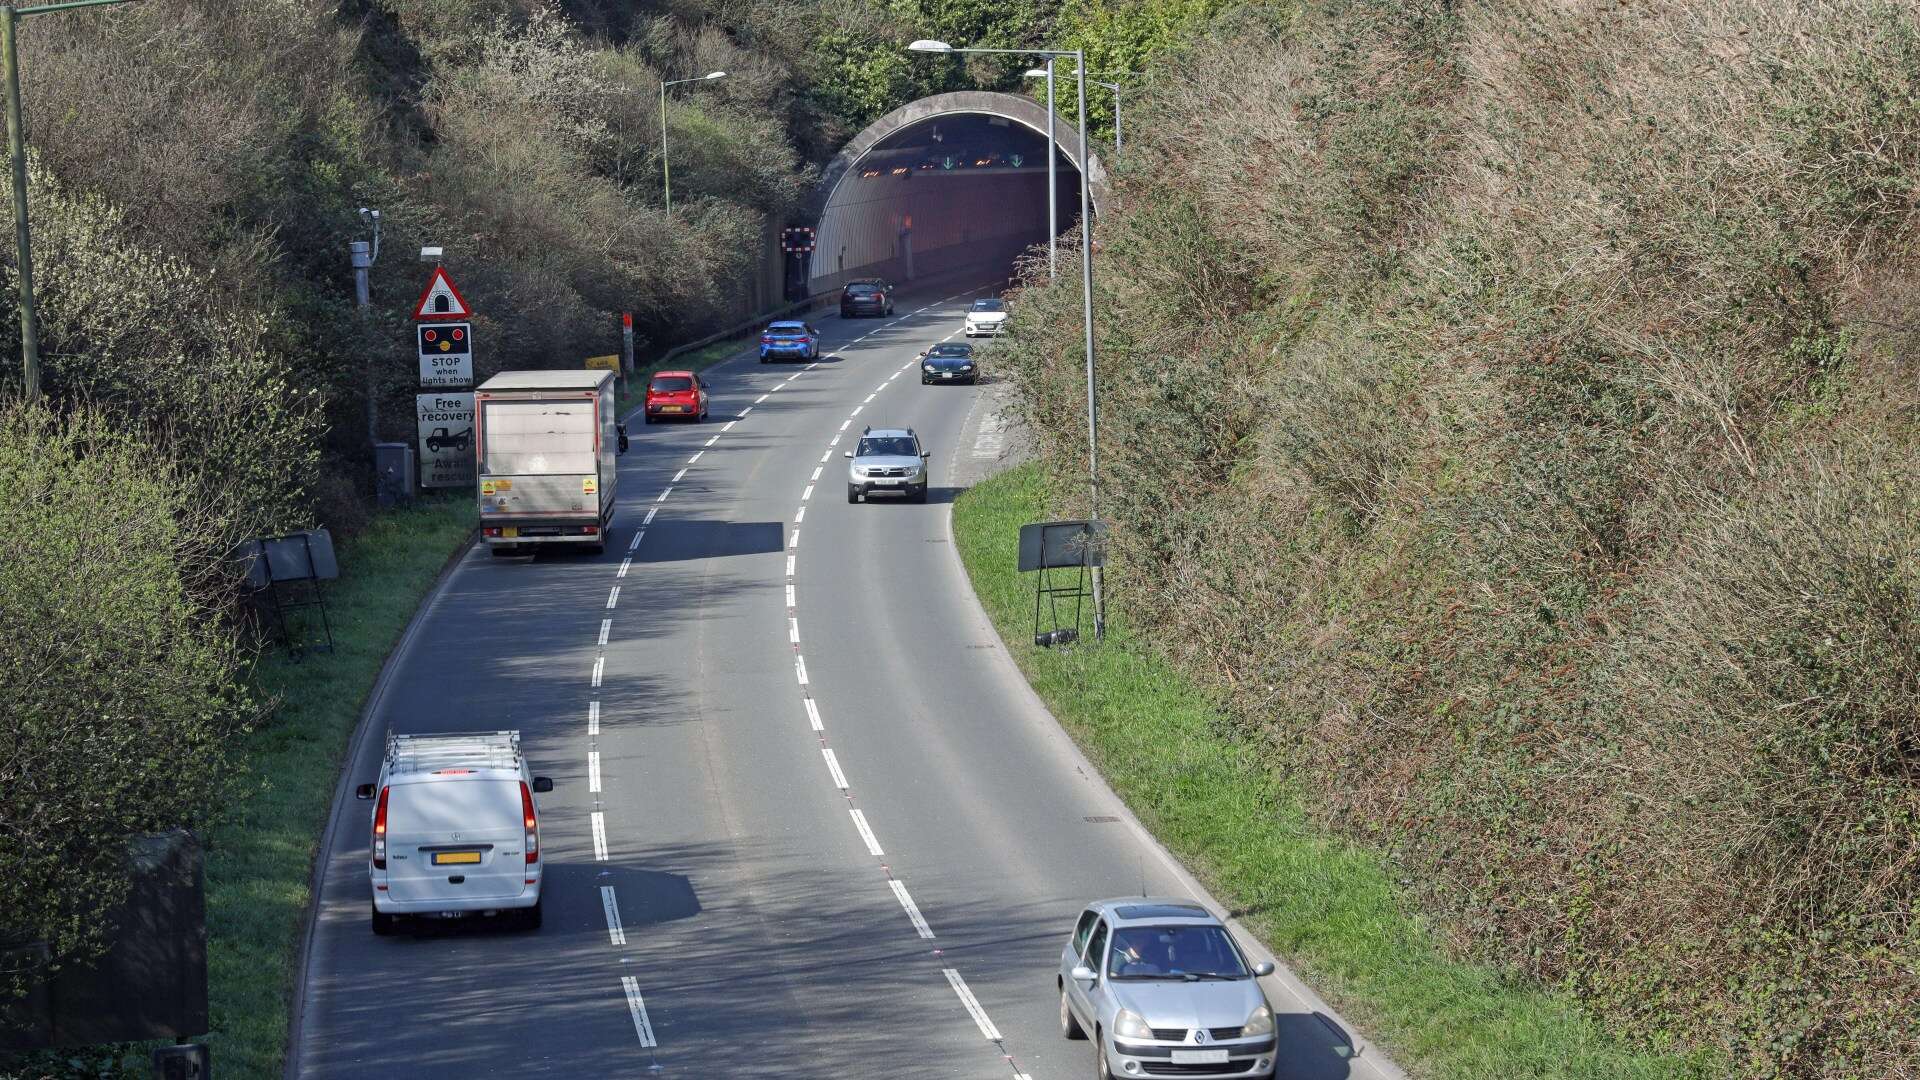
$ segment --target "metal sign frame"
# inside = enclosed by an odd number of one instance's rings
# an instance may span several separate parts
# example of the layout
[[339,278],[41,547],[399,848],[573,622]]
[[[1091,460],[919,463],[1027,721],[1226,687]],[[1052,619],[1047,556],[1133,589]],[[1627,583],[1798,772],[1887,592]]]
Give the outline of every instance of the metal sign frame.
[[[1022,525],[1019,538],[1018,572],[1037,572],[1033,642],[1042,647],[1072,643],[1080,639],[1084,600],[1091,596],[1091,570],[1105,565],[1106,523],[1098,521],[1068,520]],[[1061,606],[1071,601],[1072,623],[1061,622]],[[1048,617],[1053,628],[1042,631]],[[1070,577],[1060,571],[1074,571]]]

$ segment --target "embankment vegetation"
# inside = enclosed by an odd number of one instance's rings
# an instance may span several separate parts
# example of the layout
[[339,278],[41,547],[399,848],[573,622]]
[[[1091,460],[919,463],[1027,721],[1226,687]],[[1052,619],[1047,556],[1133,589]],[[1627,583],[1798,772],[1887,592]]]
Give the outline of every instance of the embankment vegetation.
[[[1907,1076],[1920,1069],[1920,589],[1914,193],[1920,174],[1920,8],[1910,3],[1735,0],[1649,5],[1339,1],[1287,18],[1257,9],[1229,13],[1150,80],[1116,175],[1118,210],[1097,224],[1104,513],[1115,521],[1114,598],[1129,624],[1201,683],[1327,826],[1388,855],[1400,869],[1404,904],[1430,917],[1451,950],[1580,995],[1612,1029],[1648,1044],[1708,1047],[1751,1076]],[[1084,509],[1078,290],[1033,279],[1005,355],[1048,463],[1054,511]]]

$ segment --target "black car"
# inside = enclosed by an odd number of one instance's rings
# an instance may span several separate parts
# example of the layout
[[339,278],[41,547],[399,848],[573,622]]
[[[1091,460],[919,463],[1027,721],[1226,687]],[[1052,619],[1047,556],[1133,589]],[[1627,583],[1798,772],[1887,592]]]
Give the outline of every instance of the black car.
[[951,383],[974,384],[978,378],[978,367],[973,355],[973,346],[965,343],[939,343],[921,354],[921,384],[926,385],[936,383]]
[[893,291],[892,286],[882,280],[871,279],[849,282],[844,286],[840,302],[840,313],[842,318],[849,318],[859,314],[890,316],[894,313]]

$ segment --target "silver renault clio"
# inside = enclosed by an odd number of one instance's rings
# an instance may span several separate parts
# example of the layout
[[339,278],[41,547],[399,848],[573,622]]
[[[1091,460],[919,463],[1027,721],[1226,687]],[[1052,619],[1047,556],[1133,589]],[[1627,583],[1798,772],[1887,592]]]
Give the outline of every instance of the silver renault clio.
[[1277,1062],[1274,1014],[1256,979],[1274,971],[1270,962],[1250,965],[1220,920],[1191,900],[1136,897],[1095,902],[1085,908],[1062,952],[1058,979],[1061,1033],[1069,1039],[1094,1038],[1098,1076],[1223,1078],[1272,1077]]
[[849,468],[847,499],[851,504],[876,494],[898,494],[918,502],[926,502],[928,487],[927,459],[931,456],[923,447],[912,429],[886,429],[869,427],[864,429],[854,450],[842,452],[853,461]]

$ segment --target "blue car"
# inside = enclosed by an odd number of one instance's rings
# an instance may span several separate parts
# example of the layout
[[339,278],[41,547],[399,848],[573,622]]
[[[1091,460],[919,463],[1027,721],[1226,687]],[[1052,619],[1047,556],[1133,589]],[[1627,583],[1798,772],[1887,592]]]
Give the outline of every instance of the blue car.
[[761,335],[759,349],[759,362],[766,363],[774,359],[794,359],[815,360],[819,359],[819,334],[810,325],[797,321],[772,322]]

